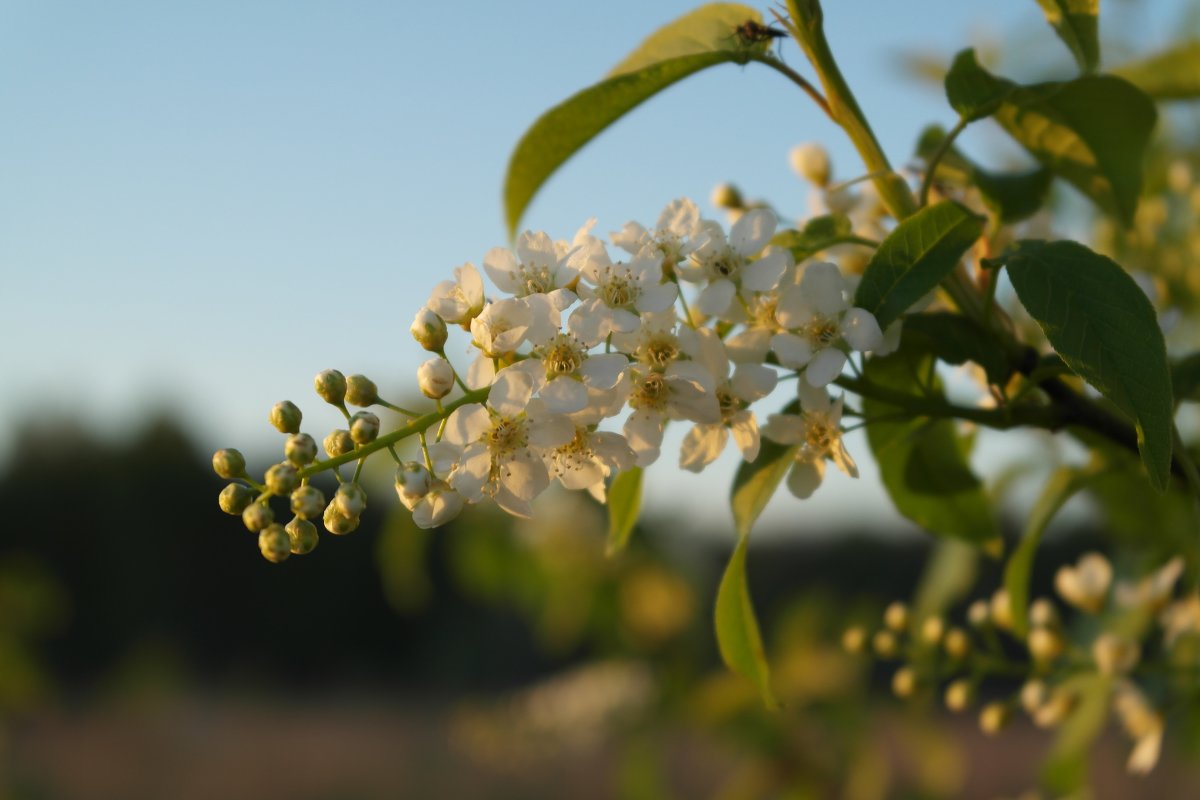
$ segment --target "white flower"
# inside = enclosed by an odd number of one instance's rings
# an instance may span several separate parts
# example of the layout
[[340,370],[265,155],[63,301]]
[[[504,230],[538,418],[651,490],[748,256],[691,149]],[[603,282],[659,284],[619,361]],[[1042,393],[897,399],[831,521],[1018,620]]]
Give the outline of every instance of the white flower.
[[[517,298],[540,294],[548,295],[556,308],[561,311],[574,301],[574,294],[567,287],[578,275],[577,271],[570,263],[570,250],[563,251],[545,232],[531,233],[527,231],[518,236],[515,252],[503,247],[492,248],[484,255],[483,268],[500,290]],[[592,225],[586,225],[582,232],[588,231]]]
[[602,391],[613,389],[629,361],[621,353],[591,354],[587,351],[597,343],[582,340],[574,334],[559,331],[539,341],[533,341],[533,348],[529,358],[510,368],[527,374],[534,386],[534,390],[552,412],[571,413],[584,409],[589,402],[589,388]]
[[465,504],[464,498],[444,481],[438,480],[432,482],[429,490],[416,501],[411,508],[414,523],[420,528],[425,529],[440,527],[458,516]]
[[660,453],[665,421],[669,419],[686,419],[701,423],[720,423],[721,416],[711,370],[701,362],[689,361],[672,361],[663,371],[633,368],[630,372],[632,382],[628,402],[633,410],[624,425],[625,436],[638,458],[637,466],[647,466],[657,460]]
[[516,350],[525,339],[531,325],[533,316],[528,304],[517,298],[507,298],[488,304],[470,323],[473,343],[487,358],[501,357]]
[[687,258],[695,246],[693,239],[700,230],[700,213],[695,203],[688,198],[679,198],[668,204],[661,213],[654,231],[649,231],[637,222],[627,222],[621,231],[609,234],[611,242],[633,256],[649,249],[652,254],[662,257],[662,270],[669,275],[678,263]]
[[742,329],[725,340],[726,348],[733,362],[763,364],[771,347],[772,337],[782,330],[775,316],[781,294],[787,287],[795,285],[800,280],[790,250],[780,249],[786,265],[779,283],[769,291],[753,292],[743,288],[742,295],[744,305],[742,317],[732,321],[741,323]]
[[776,319],[787,331],[774,335],[771,345],[783,366],[804,370],[804,380],[813,387],[823,387],[835,379],[841,372],[848,358],[843,347],[859,351],[870,351],[882,344],[883,335],[873,315],[864,309],[850,308],[846,296],[846,282],[837,266],[827,262],[815,262],[806,267],[798,285],[783,290],[776,311]]
[[1129,773],[1140,775],[1147,774],[1156,765],[1160,755],[1165,724],[1162,715],[1153,708],[1139,689],[1129,680],[1121,680],[1114,689],[1113,707],[1125,731],[1135,742],[1126,766]]
[[696,305],[701,312],[711,315],[723,315],[729,308],[739,288],[760,292],[769,291],[777,286],[788,264],[789,257],[783,250],[772,250],[756,261],[750,260],[767,246],[776,229],[777,219],[771,210],[759,208],[748,211],[738,219],[731,229],[727,240],[720,224],[710,221],[704,222],[691,258],[691,269],[680,269],[681,277],[693,281],[706,280],[707,284],[700,292]]
[[602,341],[610,332],[633,332],[639,328],[641,313],[662,311],[673,306],[679,291],[675,283],[662,283],[661,258],[644,253],[634,257],[625,263],[612,263],[602,248],[589,256],[580,267],[583,280],[578,289],[582,304],[573,310],[568,322],[569,330],[584,341]]
[[418,387],[425,396],[432,399],[441,399],[451,392],[454,385],[454,370],[446,359],[439,357],[435,357],[421,364],[417,372]]
[[637,457],[623,436],[617,433],[593,430],[593,426],[583,421],[575,421],[575,436],[567,443],[546,451],[545,458],[551,474],[566,488],[571,490],[586,489],[600,502],[605,502],[605,479],[608,475],[630,469],[635,465]]
[[448,418],[444,441],[462,449],[447,479],[451,487],[470,502],[476,502],[485,494],[492,497],[502,509],[519,516],[529,516],[529,503],[549,484],[549,477],[539,449],[557,447],[570,441],[575,429],[566,417],[548,412],[531,402],[533,386],[527,374],[510,369],[500,370],[492,386],[486,405],[472,404],[461,406]]
[[428,308],[448,323],[465,325],[483,310],[484,298],[482,278],[476,268],[468,262],[454,270],[455,280],[442,281],[435,286],[427,303]]
[[1113,576],[1112,568],[1108,560],[1100,553],[1090,552],[1081,556],[1075,566],[1065,565],[1058,570],[1055,577],[1055,587],[1061,597],[1069,603],[1089,613],[1098,613],[1104,604]]
[[787,484],[790,491],[801,499],[810,497],[823,480],[826,459],[832,460],[844,474],[857,478],[857,466],[844,447],[840,425],[844,399],[840,396],[833,402],[823,389],[816,389],[799,380],[798,388],[801,410],[799,415],[787,414],[771,415],[761,434],[781,444],[799,445],[795,463],[789,473]]

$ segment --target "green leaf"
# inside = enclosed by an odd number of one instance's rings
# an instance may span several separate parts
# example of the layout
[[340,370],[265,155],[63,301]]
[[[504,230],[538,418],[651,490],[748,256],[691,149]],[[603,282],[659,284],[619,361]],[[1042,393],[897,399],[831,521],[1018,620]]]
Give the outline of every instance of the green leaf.
[[1088,761],[1088,749],[1104,730],[1112,689],[1112,679],[1098,673],[1086,673],[1067,679],[1058,688],[1075,693],[1077,700],[1073,710],[1060,728],[1047,760],[1042,769],[1042,782],[1056,797],[1072,794],[1085,783]]
[[945,77],[944,86],[948,102],[964,121],[971,122],[994,114],[1016,86],[1010,82],[995,77],[982,68],[977,62],[974,49],[969,48],[958,53]]
[[1200,352],[1194,352],[1172,364],[1172,384],[1175,398],[1177,402],[1186,400],[1195,401],[1200,401]]
[[1200,97],[1200,41],[1191,40],[1143,59],[1124,65],[1111,72],[1129,81],[1153,98],[1164,100],[1184,100]]
[[845,214],[836,213],[809,218],[802,230],[789,229],[779,232],[772,239],[770,243],[775,246],[788,248],[792,253],[794,260],[798,263],[830,247],[853,240],[853,223]]
[[1169,481],[1172,457],[1173,396],[1164,340],[1151,303],[1133,280],[1118,264],[1074,241],[1050,242],[1023,240],[1006,257],[1010,278],[1018,297],[1066,364],[1131,418],[1136,424],[1139,449],[1152,485],[1162,492]]
[[1087,473],[1077,468],[1063,467],[1052,473],[1032,510],[1020,543],[1009,559],[1005,569],[1004,584],[1009,597],[1014,633],[1022,639],[1028,634],[1029,585],[1034,558],[1044,532],[1051,520],[1068,499],[1082,487]]
[[718,592],[715,610],[715,623],[718,646],[725,664],[733,671],[751,680],[757,687],[765,705],[772,710],[779,705],[770,687],[770,672],[757,621],[747,586],[745,562],[749,536],[742,534],[726,568]]
[[643,469],[639,467],[634,467],[616,475],[608,491],[607,503],[609,518],[609,526],[606,553],[611,556],[625,548],[639,516],[642,497]]
[[1012,371],[1005,354],[995,337],[974,320],[959,314],[944,312],[931,312],[911,315],[905,319],[903,334],[923,350],[952,365],[960,365],[970,360],[983,368],[991,384],[1003,385],[1008,379]]
[[977,548],[952,539],[946,539],[939,542],[928,560],[922,574],[913,603],[913,619],[920,620],[945,614],[950,607],[968,595],[974,585],[978,570],[979,553]]
[[660,28],[649,36],[605,77],[611,77],[640,70],[664,60],[685,56],[724,50],[737,53],[752,50],[766,51],[770,46],[769,42],[746,43],[737,32],[738,27],[749,21],[761,25],[762,17],[758,10],[746,5],[731,3],[712,3],[697,8]]
[[1144,159],[1158,115],[1151,99],[1129,82],[1113,76],[1101,75],[1015,88],[995,114],[995,118],[1010,135],[1036,158],[1127,225],[1132,221],[1142,184]]
[[669,59],[610,78],[581,91],[541,116],[520,139],[510,159],[505,180],[504,198],[507,227],[510,235],[514,234],[522,216],[536,192],[564,162],[607,127],[646,100],[675,83],[706,68],[729,62],[746,63],[746,53],[734,51],[717,51]]
[[1083,72],[1094,72],[1100,61],[1098,27],[1099,0],[1038,0],[1048,21],[1054,28],[1060,39],[1066,44]]
[[866,268],[856,293],[855,304],[873,313],[881,328],[885,329],[916,302],[936,287],[944,277],[950,273],[961,258],[982,233],[984,220],[957,202],[946,201],[922,209],[899,224],[879,246]]
[[[933,534],[980,544],[991,544],[997,540],[998,530],[981,482],[969,466],[953,422],[946,419],[933,420],[917,417],[894,405],[864,397],[862,401],[864,416],[870,421],[866,428],[868,442],[879,467],[883,483],[898,512]],[[930,374],[930,355],[915,348],[906,335],[900,351],[888,356],[868,359],[865,369],[865,380],[882,387],[911,394],[941,393],[938,383],[923,387],[918,377]]]
[[[764,438],[761,442],[759,453],[752,462],[741,462],[735,475],[731,492],[731,507],[737,532],[741,536],[746,536],[794,462],[799,445],[783,445]],[[783,413],[796,413],[799,408],[798,402],[794,401],[783,409]]]
[[[1046,166],[1023,172],[1001,173],[987,170],[972,162],[952,144],[937,166],[937,180],[964,187],[975,186],[983,197],[984,202],[1001,223],[1012,223],[1028,218],[1042,208],[1054,175]],[[918,144],[917,155],[928,162],[947,133],[939,126],[930,126],[923,132]]]

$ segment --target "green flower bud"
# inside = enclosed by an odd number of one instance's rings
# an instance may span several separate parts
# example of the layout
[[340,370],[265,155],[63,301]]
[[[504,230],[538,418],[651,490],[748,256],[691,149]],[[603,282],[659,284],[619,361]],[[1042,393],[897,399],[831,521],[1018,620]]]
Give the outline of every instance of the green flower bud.
[[983,707],[979,716],[979,724],[983,733],[990,736],[995,735],[1008,725],[1011,718],[1011,709],[1005,704],[998,702],[992,702]]
[[325,498],[322,492],[314,486],[304,485],[293,491],[290,497],[290,504],[292,512],[300,518],[309,519],[319,516],[325,506]]
[[885,625],[894,632],[899,633],[903,632],[907,628],[908,622],[908,608],[903,602],[895,601],[890,604],[885,611],[884,617]]
[[317,455],[317,445],[312,436],[306,433],[296,433],[289,437],[284,448],[285,456],[289,461],[298,466],[304,466],[314,461]]
[[710,198],[710,202],[716,207],[726,209],[741,209],[745,207],[745,202],[739,190],[733,184],[727,183],[721,183],[713,188]]
[[345,396],[346,402],[356,406],[365,407],[375,404],[378,399],[377,387],[375,383],[361,374],[350,375],[346,380],[346,391]]
[[243,484],[231,483],[224,488],[220,494],[219,499],[220,508],[226,513],[232,515],[241,515],[254,500],[257,495],[253,490]]
[[334,429],[324,440],[323,444],[325,452],[332,458],[351,452],[355,449],[356,445],[349,431],[342,429]]
[[441,317],[427,307],[422,307],[417,313],[410,329],[413,337],[428,352],[442,353],[447,337],[447,325]]
[[217,475],[223,478],[230,479],[246,476],[246,464],[244,456],[237,449],[225,448],[215,452],[212,461],[213,468]]
[[344,516],[356,518],[366,509],[367,499],[366,492],[360,484],[352,482],[347,482],[339,485],[333,501],[337,508],[338,512]]
[[269,417],[271,424],[281,433],[295,434],[299,431],[302,417],[302,413],[298,407],[290,401],[285,400],[277,403],[272,407]]
[[339,370],[327,369],[318,374],[314,380],[314,387],[318,395],[324,400],[332,405],[340,407],[344,406],[347,382],[344,376]]
[[345,535],[355,530],[359,524],[359,518],[347,516],[339,511],[335,500],[329,503],[324,512],[323,521],[325,528],[334,535]]
[[909,698],[913,696],[917,688],[919,680],[917,674],[913,668],[907,665],[901,667],[894,673],[892,681],[892,690],[896,697],[903,699]]
[[252,532],[258,532],[263,530],[273,523],[274,519],[273,510],[264,502],[256,502],[246,507],[242,514],[243,521],[248,530]]
[[867,640],[867,633],[865,629],[860,626],[852,626],[844,630],[842,637],[842,647],[847,653],[854,654],[860,654],[864,652]]
[[280,563],[286,560],[291,554],[291,540],[283,525],[276,523],[270,525],[262,530],[259,535],[259,543],[260,551],[265,559],[273,563]]
[[358,411],[352,417],[350,423],[350,435],[353,441],[358,444],[367,444],[375,440],[379,433],[380,427],[379,418],[373,413],[366,411]]
[[283,462],[271,466],[266,472],[264,480],[268,491],[273,494],[282,496],[290,494],[299,484],[299,478],[295,466],[289,462]]
[[318,544],[319,538],[318,530],[314,524],[297,516],[289,522],[285,529],[290,541],[290,553],[298,555],[304,555],[312,552]]
[[395,479],[395,485],[398,492],[421,497],[428,493],[431,483],[431,476],[427,468],[419,462],[413,461],[406,461],[397,468]]
[[968,679],[962,678],[951,682],[945,689],[944,700],[946,707],[953,712],[960,712],[966,710],[970,705],[973,695],[973,688],[971,683]]

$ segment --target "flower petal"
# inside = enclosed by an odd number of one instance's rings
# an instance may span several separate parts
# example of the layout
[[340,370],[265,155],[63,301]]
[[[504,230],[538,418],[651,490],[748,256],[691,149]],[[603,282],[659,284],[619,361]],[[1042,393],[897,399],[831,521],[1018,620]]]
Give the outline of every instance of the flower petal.
[[812,386],[817,387],[824,387],[841,374],[847,360],[846,354],[834,347],[827,347],[818,352],[806,367],[804,379]]
[[873,351],[883,343],[883,334],[874,315],[864,309],[855,307],[850,309],[845,313],[840,328],[841,333],[846,342],[856,351],[865,352]]
[[812,495],[822,482],[824,473],[824,462],[820,460],[811,460],[803,459],[797,461],[791,469],[787,478],[787,485],[792,494],[801,499],[807,499]]
[[776,215],[768,209],[758,208],[746,212],[739,218],[730,231],[729,242],[735,251],[744,256],[751,256],[763,249],[770,240],[776,229],[778,223]]
[[697,473],[717,458],[724,448],[728,435],[724,426],[717,424],[694,425],[686,435],[682,444],[679,463],[681,468]]

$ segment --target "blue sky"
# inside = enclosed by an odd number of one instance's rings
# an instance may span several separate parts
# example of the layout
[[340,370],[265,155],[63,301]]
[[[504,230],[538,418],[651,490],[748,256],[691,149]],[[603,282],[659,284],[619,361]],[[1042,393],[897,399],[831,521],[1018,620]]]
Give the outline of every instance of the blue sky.
[[[153,407],[170,407],[191,422],[203,447],[232,444],[265,454],[277,445],[264,417],[272,402],[288,396],[319,416],[310,377],[325,366],[366,373],[398,395],[424,355],[408,337],[407,324],[435,281],[504,240],[499,189],[510,148],[541,111],[600,77],[648,32],[693,7],[689,2],[466,2],[451,4],[210,0],[205,2],[8,0],[0,6],[0,276],[0,335],[0,459],[28,414],[49,409],[69,410],[114,433],[126,430]],[[632,218],[651,222],[668,199],[684,194],[705,202],[714,183],[729,179],[794,215],[804,212],[806,188],[786,170],[786,150],[805,139],[828,142],[839,178],[855,177],[862,167],[831,126],[779,75],[754,67],[712,70],[674,88],[611,129],[555,176],[531,207],[525,223],[564,239],[591,215],[605,232]],[[1015,77],[1052,75],[1070,66],[1034,3],[937,0],[908,4],[844,0],[826,2],[827,32],[889,155],[902,164],[926,121],[953,122],[938,89],[921,84],[897,66],[901,53],[918,51],[947,60],[960,47],[983,40],[1007,42],[1004,70]],[[1155,2],[1152,15],[1139,4],[1105,0],[1105,22],[1148,47],[1168,39],[1188,2]],[[677,478],[665,463],[656,470],[666,486],[723,497],[733,464],[696,479]],[[998,139],[988,131],[972,132],[965,143],[986,151]],[[884,508],[869,478],[853,488]],[[803,72],[803,57],[789,47],[783,57]],[[847,496],[835,488],[815,515]],[[332,415],[312,429],[333,427]]]

